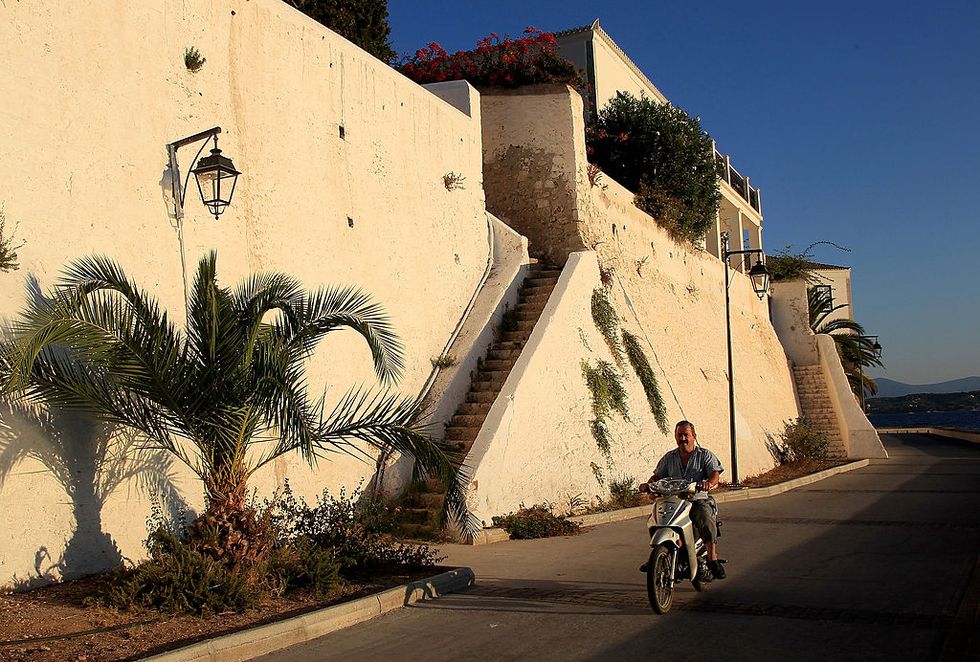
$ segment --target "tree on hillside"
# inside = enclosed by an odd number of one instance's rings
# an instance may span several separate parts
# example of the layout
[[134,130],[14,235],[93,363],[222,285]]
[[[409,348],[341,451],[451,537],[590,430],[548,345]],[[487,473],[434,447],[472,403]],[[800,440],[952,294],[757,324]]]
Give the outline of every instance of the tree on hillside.
[[215,252],[200,261],[188,304],[186,330],[179,330],[164,310],[113,262],[101,256],[82,259],[71,265],[50,298],[36,297],[12,328],[12,338],[0,344],[0,393],[56,406],[87,411],[110,423],[137,431],[150,447],[165,450],[192,469],[204,483],[207,510],[190,526],[189,540],[201,542],[203,551],[233,567],[257,563],[267,553],[255,509],[247,503],[248,481],[257,470],[281,456],[297,452],[311,465],[335,452],[367,458],[366,447],[413,455],[422,474],[440,478],[448,487],[447,506],[451,517],[465,526],[464,482],[455,459],[448,456],[423,432],[420,403],[383,392],[351,391],[327,411],[323,397],[314,400],[308,393],[305,366],[320,340],[330,332],[346,327],[360,333],[370,349],[377,376],[392,385],[403,371],[403,350],[382,308],[354,287],[305,291],[296,280],[278,273],[253,275],[233,289],[218,287]]
[[854,320],[843,318],[830,320],[826,319],[834,312],[847,307],[847,304],[833,305],[829,293],[825,290],[808,288],[808,304],[810,325],[813,332],[827,334],[833,338],[846,376],[854,394],[863,400],[861,389],[873,396],[877,393],[877,384],[866,373],[864,368],[884,366],[880,358],[880,348],[875,349],[873,340],[865,335],[864,327]]
[[396,54],[389,41],[390,29],[388,22],[388,0],[287,0],[290,4],[309,16],[385,62],[390,64],[395,58]]

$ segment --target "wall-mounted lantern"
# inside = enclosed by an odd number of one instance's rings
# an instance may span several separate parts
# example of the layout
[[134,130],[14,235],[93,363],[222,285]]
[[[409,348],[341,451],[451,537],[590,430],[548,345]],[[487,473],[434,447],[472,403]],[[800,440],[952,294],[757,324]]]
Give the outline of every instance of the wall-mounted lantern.
[[[191,172],[195,175],[202,202],[216,219],[221,215],[226,207],[231,203],[238,177],[241,173],[235,168],[231,159],[222,155],[218,145],[218,134],[222,133],[220,127],[213,128],[168,144],[174,198],[175,214],[178,221],[182,220],[187,186]],[[195,157],[187,176],[181,181],[177,156],[178,148],[204,140]],[[214,145],[209,156],[199,158],[206,145],[209,138],[213,139]]]

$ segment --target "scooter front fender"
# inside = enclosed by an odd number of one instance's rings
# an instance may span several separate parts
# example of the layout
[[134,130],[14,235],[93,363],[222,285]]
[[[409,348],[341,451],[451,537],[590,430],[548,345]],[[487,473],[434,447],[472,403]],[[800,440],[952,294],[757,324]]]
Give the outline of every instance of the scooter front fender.
[[679,549],[681,546],[681,535],[675,530],[668,527],[663,527],[655,530],[651,537],[650,544],[651,548],[655,548],[658,544],[668,543],[672,544],[675,548]]
[[685,553],[688,558],[688,567],[692,569],[691,572],[696,574],[698,566],[697,550],[693,544],[683,544],[684,540],[682,530],[666,526],[658,528],[652,532],[650,543],[651,549],[660,544],[666,543],[671,545],[681,553]]

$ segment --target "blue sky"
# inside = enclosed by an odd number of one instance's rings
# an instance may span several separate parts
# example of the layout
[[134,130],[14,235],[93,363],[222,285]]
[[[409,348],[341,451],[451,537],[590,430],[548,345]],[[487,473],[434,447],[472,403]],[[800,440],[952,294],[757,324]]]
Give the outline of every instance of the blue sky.
[[595,18],[673,103],[702,118],[703,125],[740,170],[763,190],[764,244],[770,252],[790,244],[799,251],[814,241],[830,240],[852,249],[847,254],[831,249],[816,251],[817,260],[853,266],[854,317],[882,341],[887,371],[872,373],[911,383],[927,383],[980,374],[980,266],[980,129],[980,2],[966,0],[925,2],[837,1],[815,3],[744,0],[737,2],[556,2],[388,0],[393,44],[398,52],[410,52],[433,40],[450,51],[470,48],[490,31],[518,36],[527,25],[554,31],[590,24]]

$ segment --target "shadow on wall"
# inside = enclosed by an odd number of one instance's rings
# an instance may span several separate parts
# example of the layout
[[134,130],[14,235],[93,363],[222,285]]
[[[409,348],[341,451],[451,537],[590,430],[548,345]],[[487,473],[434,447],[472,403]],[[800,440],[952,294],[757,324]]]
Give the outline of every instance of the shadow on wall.
[[17,581],[15,588],[20,589],[51,582],[59,577],[68,579],[117,565],[123,557],[111,536],[102,530],[102,511],[108,498],[120,487],[132,480],[138,491],[156,501],[164,513],[176,518],[186,511],[186,504],[175,487],[173,459],[160,452],[143,448],[135,435],[77,413],[20,403],[0,403],[0,488],[17,465],[25,460],[37,460],[56,479],[70,500],[75,527],[60,559],[54,560],[44,545],[35,554],[35,576]]

